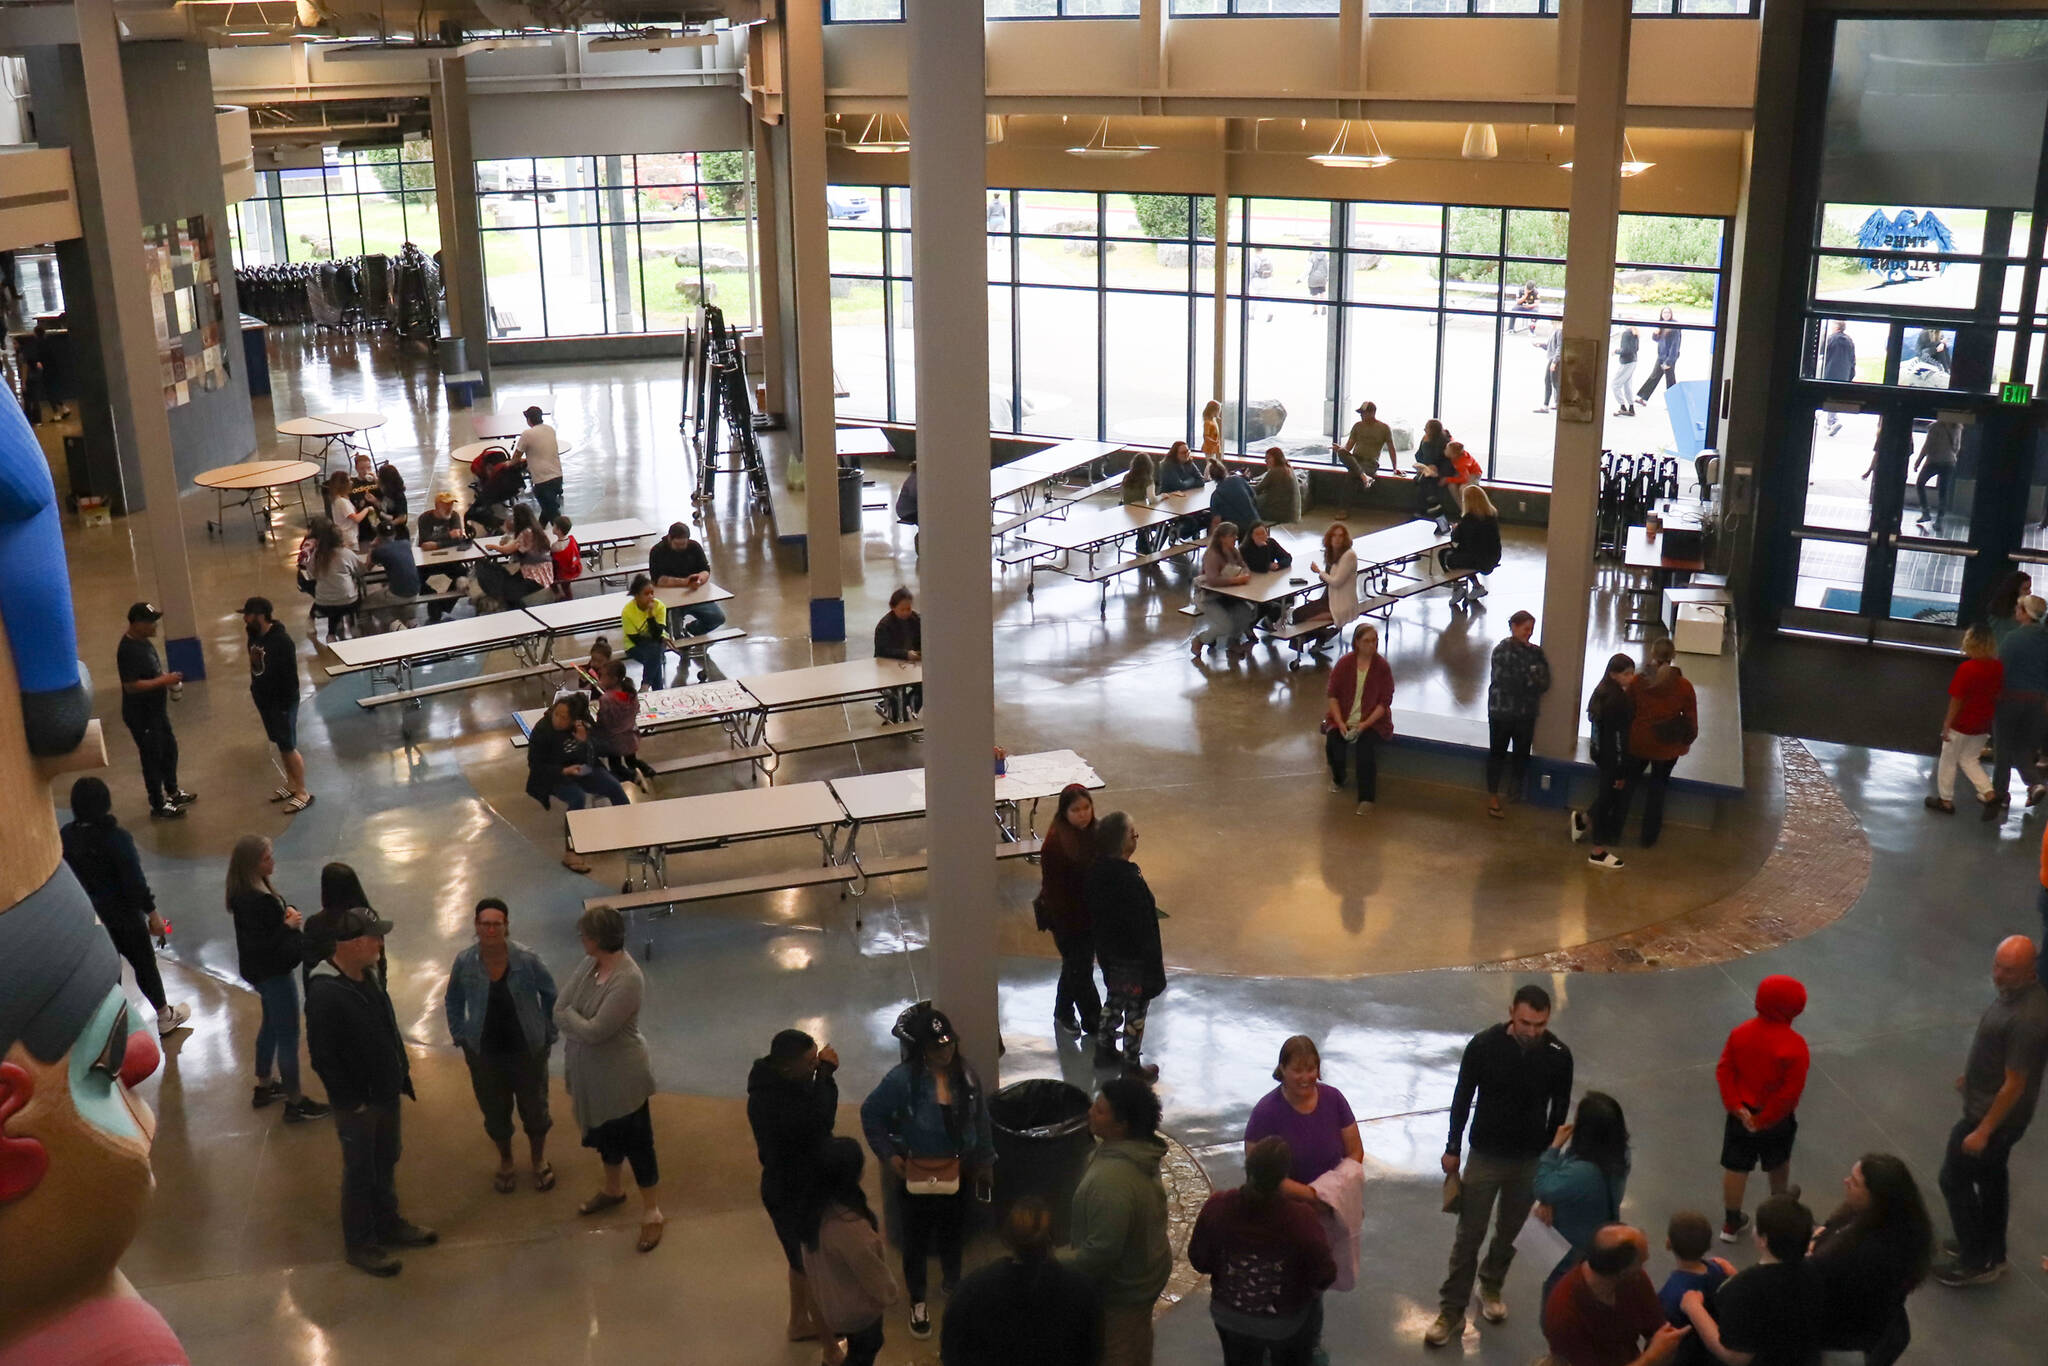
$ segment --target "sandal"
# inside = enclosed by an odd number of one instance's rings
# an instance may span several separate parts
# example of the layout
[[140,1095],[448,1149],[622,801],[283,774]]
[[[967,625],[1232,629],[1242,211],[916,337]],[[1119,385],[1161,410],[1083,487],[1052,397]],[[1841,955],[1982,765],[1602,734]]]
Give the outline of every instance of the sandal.
[[272,803],[290,801],[294,795],[291,789],[286,786],[275,790],[268,800]]
[[533,1180],[536,1191],[544,1192],[554,1190],[556,1183],[556,1176],[551,1163],[544,1163],[541,1167],[533,1173]]
[[650,1252],[659,1246],[662,1240],[664,1221],[658,1220],[641,1224],[640,1235],[636,1245],[637,1251],[644,1253]]
[[624,1204],[626,1197],[624,1193],[610,1194],[601,1191],[584,1200],[577,1210],[580,1216],[592,1216]]
[[516,1187],[516,1173],[506,1170],[499,1170],[494,1173],[493,1180],[493,1188],[497,1193],[504,1194],[512,1193]]
[[289,814],[296,814],[310,807],[316,799],[314,795],[309,792],[301,796],[295,796],[285,803],[283,809]]

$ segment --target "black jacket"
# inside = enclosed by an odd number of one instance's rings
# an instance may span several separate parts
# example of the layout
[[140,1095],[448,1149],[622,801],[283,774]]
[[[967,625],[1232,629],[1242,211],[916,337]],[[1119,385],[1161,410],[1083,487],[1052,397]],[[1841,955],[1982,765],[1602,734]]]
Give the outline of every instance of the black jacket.
[[525,791],[547,809],[554,789],[564,780],[563,769],[575,764],[588,764],[592,758],[588,741],[579,741],[572,732],[557,731],[545,717],[534,728],[529,738],[528,755],[529,773]]
[[942,1366],[1092,1366],[1100,1358],[1102,1342],[1101,1304],[1097,1290],[1085,1275],[1052,1259],[1032,1265],[1008,1257],[967,1275],[949,1300],[941,1338]]
[[1586,715],[1592,723],[1591,752],[1594,763],[1604,772],[1617,773],[1628,758],[1629,733],[1633,723],[1634,705],[1628,690],[1618,687],[1607,689],[1597,686],[1589,701]]
[[1817,1276],[1822,1303],[1821,1328],[1824,1346],[1844,1350],[1868,1349],[1915,1287],[1916,1261],[1913,1249],[1897,1237],[1880,1232],[1858,1235],[1841,1219],[1824,1226],[1807,1261]]
[[1142,968],[1145,998],[1150,999],[1164,992],[1165,980],[1157,904],[1137,865],[1124,858],[1099,858],[1090,866],[1085,883],[1085,895],[1094,930],[1096,955],[1107,971],[1110,964],[1135,964]]
[[1498,518],[1468,513],[1461,516],[1452,528],[1446,563],[1452,568],[1469,568],[1481,573],[1491,573],[1497,568],[1502,557],[1502,547]]
[[354,1110],[365,1105],[396,1106],[401,1096],[413,1096],[408,1059],[389,998],[371,972],[360,982],[352,981],[329,961],[312,970],[307,984],[305,1007],[307,1046],[312,1065],[324,1085],[329,1103],[338,1110]]
[[762,1168],[760,1188],[762,1202],[771,1209],[798,1209],[808,1196],[820,1146],[832,1134],[839,1100],[834,1065],[822,1062],[812,1080],[800,1082],[787,1079],[769,1057],[755,1060],[747,1081],[747,1113]]
[[132,837],[110,817],[97,821],[73,820],[60,830],[63,856],[89,897],[101,921],[111,924],[119,920],[145,917],[155,910],[154,898],[143,873]]
[[893,611],[881,617],[874,631],[874,657],[905,660],[911,652],[922,653],[921,638],[921,615],[914,612],[906,619],[898,618]]
[[1240,541],[1239,548],[1249,570],[1255,573],[1261,573],[1291,568],[1292,557],[1279,542],[1270,539],[1263,548],[1246,538]]
[[664,577],[681,579],[709,572],[708,558],[701,544],[692,539],[680,550],[674,550],[664,538],[655,543],[651,550],[648,570],[649,576],[657,582]]
[[229,910],[234,919],[240,976],[252,986],[300,967],[304,961],[305,947],[302,932],[287,927],[284,920],[285,901],[274,893],[246,892],[229,899]]
[[299,701],[299,682],[295,644],[286,629],[275,620],[261,637],[251,637],[248,643],[251,694],[258,707],[283,707]]
[[1508,1034],[1505,1022],[1482,1031],[1470,1041],[1464,1052],[1451,1104],[1448,1151],[1457,1154],[1476,1090],[1478,1111],[1470,1118],[1472,1150],[1501,1158],[1532,1158],[1541,1154],[1568,1115],[1574,1066],[1570,1050],[1547,1030],[1532,1048],[1525,1049]]

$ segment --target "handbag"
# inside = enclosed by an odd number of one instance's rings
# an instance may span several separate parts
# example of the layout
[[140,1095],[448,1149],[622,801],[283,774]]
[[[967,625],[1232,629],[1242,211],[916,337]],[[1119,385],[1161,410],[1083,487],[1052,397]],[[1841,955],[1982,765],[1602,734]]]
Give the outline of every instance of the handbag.
[[1688,714],[1680,712],[1652,723],[1651,733],[1659,743],[1674,745],[1690,745],[1697,737],[1696,725]]
[[961,1165],[958,1156],[938,1157],[906,1156],[905,1161],[904,1185],[907,1194],[922,1196],[940,1196],[957,1194],[960,1189]]
[[1462,1212],[1463,1189],[1460,1174],[1453,1172],[1444,1177],[1442,1189],[1442,1212],[1449,1214],[1458,1214]]

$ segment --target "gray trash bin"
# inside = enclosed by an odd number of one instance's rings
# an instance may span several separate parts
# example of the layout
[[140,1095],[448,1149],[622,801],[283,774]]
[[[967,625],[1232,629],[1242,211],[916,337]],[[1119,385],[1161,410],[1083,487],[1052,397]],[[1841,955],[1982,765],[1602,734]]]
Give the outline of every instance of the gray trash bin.
[[861,530],[863,475],[862,469],[840,467],[838,473],[839,530],[841,534],[857,533]]
[[1052,1212],[1055,1241],[1063,1245],[1069,1240],[1072,1199],[1094,1146],[1086,1118],[1092,1101],[1086,1093],[1062,1080],[1032,1079],[1007,1086],[990,1098],[989,1107],[997,1158],[993,1194],[998,1221],[1011,1203],[1030,1195],[1045,1201]]

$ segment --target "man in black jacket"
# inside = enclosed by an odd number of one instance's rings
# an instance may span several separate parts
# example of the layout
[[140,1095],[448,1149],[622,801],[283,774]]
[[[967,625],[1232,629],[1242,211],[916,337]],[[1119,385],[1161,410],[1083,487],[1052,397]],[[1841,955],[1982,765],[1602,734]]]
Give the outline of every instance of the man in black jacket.
[[[1441,1164],[1446,1175],[1459,1174],[1463,1134],[1477,1092],[1477,1110],[1471,1122],[1471,1153],[1464,1165],[1462,1203],[1447,1277],[1440,1291],[1441,1313],[1424,1335],[1426,1346],[1441,1346],[1462,1334],[1476,1270],[1482,1318],[1497,1324],[1507,1316],[1501,1288],[1514,1255],[1514,1243],[1534,1201],[1534,1182],[1539,1158],[1568,1114],[1573,1075],[1572,1053],[1547,1030],[1551,1004],[1547,991],[1532,984],[1522,986],[1513,997],[1510,1020],[1476,1034],[1464,1052],[1450,1110],[1449,1139]],[[1498,1213],[1493,1239],[1482,1265],[1477,1258],[1497,1201]]]
[[754,1062],[747,1082],[747,1113],[762,1168],[760,1195],[789,1265],[789,1341],[806,1341],[821,1334],[801,1263],[801,1227],[821,1146],[834,1130],[839,1093],[835,1077],[840,1058],[829,1045],[821,1048],[809,1034],[793,1028],[777,1032],[768,1055]]
[[333,917],[330,957],[312,970],[308,980],[305,1009],[308,1047],[312,1065],[326,1088],[343,1152],[342,1213],[347,1262],[375,1276],[393,1276],[403,1267],[391,1248],[433,1246],[437,1233],[407,1222],[398,1211],[394,1169],[400,1154],[400,1098],[413,1095],[407,1056],[390,1001],[373,972],[392,926],[366,907],[338,911]]
[[265,597],[257,596],[246,599],[242,611],[247,639],[251,696],[268,740],[277,747],[286,784],[273,792],[270,800],[287,803],[288,811],[297,812],[312,804],[314,798],[305,787],[305,765],[296,738],[297,713],[300,701],[296,646],[286,629],[274,619],[273,603]]

